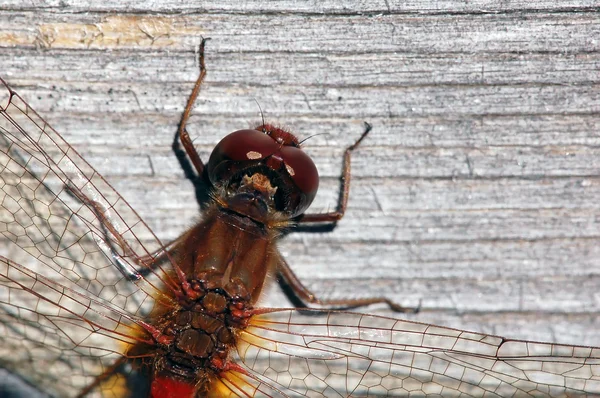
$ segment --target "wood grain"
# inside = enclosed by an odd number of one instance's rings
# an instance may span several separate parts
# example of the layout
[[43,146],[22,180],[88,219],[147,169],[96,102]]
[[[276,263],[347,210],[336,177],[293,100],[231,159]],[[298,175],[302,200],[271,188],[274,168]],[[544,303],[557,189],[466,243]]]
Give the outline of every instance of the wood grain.
[[[353,156],[353,177],[349,212],[333,233],[289,234],[280,247],[302,280],[322,298],[384,295],[408,307],[420,304],[422,311],[409,319],[518,338],[600,346],[600,137],[600,15],[597,2],[433,2],[364,1],[355,8],[336,2],[244,2],[244,6],[225,6],[218,2],[204,2],[201,8],[180,5],[178,1],[127,2],[107,1],[92,5],[76,0],[30,3],[6,1],[0,3],[0,63],[2,76],[116,187],[165,241],[175,237],[200,218],[191,187],[184,179],[170,150],[171,138],[197,72],[196,49],[201,36],[212,37],[207,46],[208,77],[189,128],[204,159],[223,135],[261,121],[256,99],[269,120],[284,124],[303,137],[314,136],[305,144],[324,178],[313,211],[325,211],[335,205],[343,149],[359,136],[364,120],[374,125],[373,133]],[[266,305],[279,305],[286,300],[275,286],[265,298]],[[396,316],[381,306],[363,310]]]

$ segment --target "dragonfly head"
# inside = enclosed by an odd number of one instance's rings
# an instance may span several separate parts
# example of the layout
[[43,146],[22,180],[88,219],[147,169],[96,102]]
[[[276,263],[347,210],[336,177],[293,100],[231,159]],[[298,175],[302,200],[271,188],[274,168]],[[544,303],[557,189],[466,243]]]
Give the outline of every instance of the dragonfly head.
[[312,202],[316,194],[319,183],[318,172],[311,158],[302,150],[296,137],[283,129],[264,123],[253,130],[239,130],[229,134],[219,142],[211,154],[207,167],[208,176],[213,186],[225,188],[228,196],[225,200],[239,211],[243,204],[252,202],[265,211],[271,209],[287,214],[290,218],[302,214]]

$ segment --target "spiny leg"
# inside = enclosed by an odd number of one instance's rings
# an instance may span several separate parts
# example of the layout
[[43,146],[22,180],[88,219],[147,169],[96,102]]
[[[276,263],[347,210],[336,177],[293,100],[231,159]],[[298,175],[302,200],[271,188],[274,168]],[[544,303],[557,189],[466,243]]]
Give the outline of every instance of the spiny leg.
[[369,123],[365,122],[365,129],[363,133],[356,142],[347,148],[344,153],[343,167],[341,179],[341,186],[336,210],[332,212],[316,214],[305,214],[300,217],[297,222],[300,224],[319,222],[328,222],[335,223],[340,220],[344,216],[347,206],[349,195],[351,172],[351,153],[361,142],[367,135],[371,131],[372,127]]
[[86,396],[95,390],[99,388],[101,384],[118,373],[118,369],[126,362],[126,357],[121,357],[114,362],[111,366],[102,372],[99,376],[95,377],[94,381],[79,392],[76,398],[82,398]]
[[[179,145],[180,141],[186,153],[195,169],[198,176],[202,176],[204,168],[204,164],[195,148],[194,149],[193,143],[186,129],[186,125],[189,119],[196,100],[200,92],[200,89],[206,75],[205,58],[204,54],[206,41],[210,39],[207,38],[203,38],[199,47],[199,64],[200,72],[193,89],[188,100],[180,121],[177,133],[176,133],[172,147],[179,159],[178,152],[182,151]],[[186,175],[187,179],[192,179],[192,176]]]
[[[83,203],[89,206],[95,213],[101,224],[104,237],[109,246],[112,258],[115,264],[124,276],[130,280],[138,280],[145,276],[156,267],[169,260],[170,255],[176,246],[181,236],[153,253],[141,257],[136,255],[104,214],[102,206],[98,203],[88,198],[80,191],[74,187],[66,186],[67,191]],[[179,142],[183,145],[185,152],[196,170],[197,176],[193,176],[193,170],[186,171],[186,177],[193,181],[198,176],[202,176],[204,165],[199,155],[194,147],[191,139],[185,128],[196,100],[199,94],[201,86],[206,74],[204,51],[207,38],[203,38],[199,47],[199,60],[200,72],[182,115],[172,147],[181,163],[184,156],[181,150]],[[117,251],[112,240],[111,235],[116,239],[117,243],[126,255],[132,257],[139,269],[135,269],[129,265]]]
[[342,308],[346,309],[366,306],[378,303],[386,303],[393,311],[407,313],[417,313],[420,309],[420,305],[416,308],[406,308],[384,297],[378,297],[359,299],[346,299],[324,300],[317,298],[314,293],[304,286],[284,259],[281,258],[278,269],[279,275],[290,289],[294,296],[307,306],[311,304],[331,308]]
[[[134,253],[128,244],[112,223],[104,214],[104,208],[101,203],[92,200],[83,194],[79,189],[72,185],[66,185],[65,188],[68,193],[91,209],[100,223],[102,229],[104,240],[108,245],[113,262],[122,274],[129,280],[138,280],[147,275],[157,266],[169,260],[169,256],[179,240],[179,238],[162,247],[155,252],[141,257]],[[122,256],[131,257],[138,269],[133,268]],[[111,235],[115,239],[117,244],[121,248],[123,255],[119,254]]]

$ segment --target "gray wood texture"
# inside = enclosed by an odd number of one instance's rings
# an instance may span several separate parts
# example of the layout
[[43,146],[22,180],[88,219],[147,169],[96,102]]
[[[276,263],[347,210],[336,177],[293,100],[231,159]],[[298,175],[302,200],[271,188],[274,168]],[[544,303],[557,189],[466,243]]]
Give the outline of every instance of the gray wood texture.
[[[259,103],[269,120],[286,126],[303,138],[315,135],[305,143],[323,178],[313,211],[327,211],[335,206],[343,149],[361,134],[363,121],[369,121],[375,129],[353,157],[353,178],[348,213],[333,233],[290,233],[280,248],[299,277],[321,298],[385,296],[406,306],[422,305],[419,315],[393,314],[383,306],[366,307],[364,311],[515,338],[600,346],[600,17],[598,1],[469,1],[365,1],[353,6],[342,2],[248,1],[236,6],[210,2],[182,5],[180,1],[104,1],[94,5],[73,1],[0,1],[0,74],[119,190],[162,239],[173,239],[200,218],[192,187],[184,178],[169,147],[174,131],[198,70],[196,49],[201,36],[213,38],[207,45],[208,77],[188,128],[205,160],[221,136],[260,122]],[[264,305],[289,306],[276,285],[266,293]]]

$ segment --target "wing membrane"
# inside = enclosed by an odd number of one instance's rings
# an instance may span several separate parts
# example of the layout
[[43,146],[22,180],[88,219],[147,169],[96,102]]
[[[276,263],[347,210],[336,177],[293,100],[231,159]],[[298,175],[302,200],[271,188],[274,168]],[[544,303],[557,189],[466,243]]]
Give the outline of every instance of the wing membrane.
[[290,396],[352,397],[369,396],[472,396],[476,397],[537,396],[570,396],[586,394],[600,394],[600,349],[596,348],[510,340],[498,337],[388,318],[344,312],[302,311],[281,309],[253,317],[249,328],[241,333],[238,349],[242,362],[259,376],[278,384]]
[[72,396],[91,383],[117,360],[128,347],[136,342],[136,335],[140,335],[137,319],[121,311],[112,309],[101,300],[86,292],[58,274],[51,280],[0,256],[0,343],[0,365],[5,368],[24,377],[43,391],[51,393],[56,396]]
[[[160,293],[155,287],[167,278],[165,269],[149,268],[146,277],[133,283],[114,266],[117,261],[133,270],[149,265],[139,258],[152,259],[151,255],[162,248],[161,243],[122,197],[54,130],[0,79],[0,228],[0,234],[15,244],[7,245],[0,261],[0,366],[19,374],[37,386],[58,396],[71,396],[102,373],[136,337],[134,318],[151,312]],[[168,255],[162,252],[166,268],[170,266]],[[107,397],[115,395],[112,389],[102,395]],[[64,381],[65,375],[71,375],[68,382]],[[72,193],[83,195],[83,200]]]
[[[0,79],[0,98],[4,98],[0,112],[0,198],[3,211],[0,217],[0,232],[24,251],[85,289],[121,308],[133,313],[141,313],[142,302],[148,303],[147,297],[149,293],[156,298],[160,293],[153,286],[169,279],[163,270],[151,267],[139,259],[149,259],[163,248],[160,241],[127,203],[72,147]],[[138,284],[145,292],[140,291],[113,265],[116,261],[127,266],[130,271],[145,267],[149,272],[148,276]],[[12,258],[19,263],[30,265],[38,272],[45,272],[43,267],[33,264],[24,257]],[[83,201],[72,192],[80,192],[89,202]],[[168,257],[165,266],[171,267]]]

